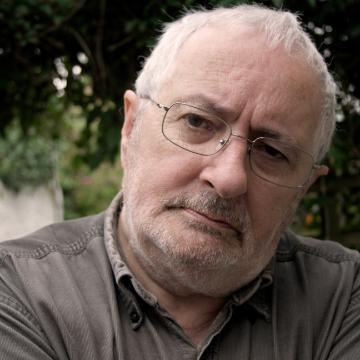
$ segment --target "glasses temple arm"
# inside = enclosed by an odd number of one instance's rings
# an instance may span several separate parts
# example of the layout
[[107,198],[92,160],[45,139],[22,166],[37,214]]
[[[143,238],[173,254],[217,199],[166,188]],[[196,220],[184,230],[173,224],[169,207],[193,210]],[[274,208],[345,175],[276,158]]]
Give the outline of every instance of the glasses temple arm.
[[166,111],[170,110],[168,109],[170,108],[162,104],[157,102],[150,97],[151,96],[145,95],[143,96],[139,96],[140,98],[151,101],[154,104],[159,108],[164,110]]

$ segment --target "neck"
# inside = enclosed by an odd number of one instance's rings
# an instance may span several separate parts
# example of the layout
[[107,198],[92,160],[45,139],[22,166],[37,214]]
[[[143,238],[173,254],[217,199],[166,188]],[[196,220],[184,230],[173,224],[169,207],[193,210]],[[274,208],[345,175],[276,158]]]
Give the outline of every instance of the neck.
[[159,298],[159,302],[172,316],[183,330],[188,337],[195,345],[199,345],[204,339],[208,333],[209,329],[217,316],[223,305],[225,300],[198,295],[192,295],[185,297],[174,296],[174,295],[168,292],[165,296],[163,295]]
[[157,299],[158,303],[169,313],[183,330],[188,337],[195,345],[199,345],[206,336],[211,325],[227,299],[223,298],[217,298],[195,293],[182,288],[181,292],[176,291],[176,284],[172,283],[171,287],[167,287],[166,284],[157,282],[152,275],[151,271],[147,270],[147,266],[142,266],[129,244],[127,234],[124,233],[120,219],[118,230],[123,259],[131,270],[138,282]]

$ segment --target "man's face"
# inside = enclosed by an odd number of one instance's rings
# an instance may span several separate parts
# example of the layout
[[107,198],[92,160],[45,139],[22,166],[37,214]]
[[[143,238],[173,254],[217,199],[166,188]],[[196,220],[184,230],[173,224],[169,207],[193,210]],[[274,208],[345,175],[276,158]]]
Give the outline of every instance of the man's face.
[[[253,280],[269,262],[277,246],[280,234],[291,220],[294,211],[305,190],[283,188],[266,182],[252,173],[249,166],[246,142],[233,137],[230,144],[214,156],[202,156],[188,152],[172,144],[162,136],[161,127],[164,112],[149,101],[138,99],[134,93],[128,91],[125,96],[125,122],[122,134],[121,158],[124,169],[124,203],[120,224],[123,244],[129,244],[136,260],[151,278],[170,290],[181,294],[198,293],[214,296],[223,296]],[[207,28],[190,37],[181,50],[172,75],[154,98],[166,106],[180,100],[206,109],[211,108],[232,126],[233,132],[247,138],[270,135],[298,146],[313,154],[315,147],[314,140],[320,116],[320,91],[318,83],[305,63],[294,57],[289,57],[280,49],[271,50],[266,47],[263,37],[246,28],[235,32]],[[148,101],[140,119],[135,120],[135,113],[140,101]],[[325,170],[317,170],[310,182],[316,179]],[[134,122],[140,121],[139,126],[133,126]]]

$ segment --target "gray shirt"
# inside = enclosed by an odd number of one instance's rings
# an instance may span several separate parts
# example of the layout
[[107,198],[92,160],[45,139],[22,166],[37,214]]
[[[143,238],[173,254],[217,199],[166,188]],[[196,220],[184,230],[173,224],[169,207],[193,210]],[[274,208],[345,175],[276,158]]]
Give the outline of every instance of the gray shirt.
[[208,336],[198,348],[194,346],[171,316],[159,305],[155,297],[144,290],[123,262],[117,247],[116,225],[121,205],[121,197],[117,196],[106,213],[77,220],[52,225],[21,239],[0,244],[0,360],[24,359],[29,360],[99,360],[142,359],[151,360],[204,359],[309,360],[360,359],[360,299],[359,254],[335,243],[296,236],[290,232],[284,233],[272,262],[257,279],[231,296],[216,319]]

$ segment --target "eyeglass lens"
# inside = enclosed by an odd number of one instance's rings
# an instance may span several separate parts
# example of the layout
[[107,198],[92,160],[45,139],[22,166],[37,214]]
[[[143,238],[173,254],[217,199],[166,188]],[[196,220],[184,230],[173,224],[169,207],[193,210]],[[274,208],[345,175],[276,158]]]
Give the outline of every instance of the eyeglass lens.
[[[222,149],[229,141],[232,134],[231,128],[226,122],[216,115],[191,105],[180,103],[174,103],[168,110],[165,115],[163,120],[162,129],[164,136],[172,143],[188,151],[202,155],[213,155]],[[253,172],[262,179],[281,186],[292,187],[302,186],[308,179],[312,170],[313,160],[311,155],[294,146],[272,138],[260,137],[253,141],[245,140],[249,142],[250,165]]]

